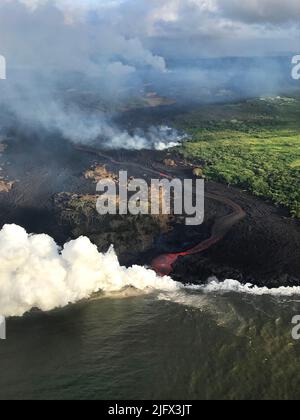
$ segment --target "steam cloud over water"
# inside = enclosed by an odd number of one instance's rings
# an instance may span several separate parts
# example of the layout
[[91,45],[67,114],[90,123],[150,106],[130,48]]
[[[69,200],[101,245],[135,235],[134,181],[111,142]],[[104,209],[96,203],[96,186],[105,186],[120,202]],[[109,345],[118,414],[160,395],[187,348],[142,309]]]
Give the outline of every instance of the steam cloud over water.
[[12,316],[20,316],[34,308],[47,311],[73,303],[90,297],[95,293],[101,291],[105,293],[118,292],[127,287],[131,287],[144,292],[158,291],[163,292],[158,296],[162,300],[168,300],[181,304],[194,306],[197,299],[201,299],[199,292],[207,293],[234,292],[258,295],[291,296],[300,294],[300,287],[284,287],[273,289],[245,286],[234,280],[227,280],[221,283],[214,279],[210,280],[207,285],[199,286],[184,286],[168,277],[158,277],[155,272],[140,266],[134,266],[130,268],[121,267],[112,247],[107,254],[99,253],[96,246],[92,244],[88,238],[82,237],[68,243],[61,250],[52,238],[46,235],[28,235],[24,229],[15,225],[6,225],[0,232],[0,245],[1,249],[0,264],[0,314],[7,317]]
[[65,306],[91,296],[94,293],[99,291],[108,292],[120,291],[128,285],[140,290],[155,289],[171,291],[181,287],[169,277],[158,278],[153,271],[137,266],[127,269],[120,266],[117,258],[112,248],[107,254],[99,253],[96,246],[91,243],[88,238],[82,237],[66,244],[61,251],[52,238],[46,235],[28,235],[24,229],[15,225],[5,225],[0,233],[0,246],[1,250],[0,263],[0,313],[4,316],[20,316],[33,308],[37,308],[43,311]]

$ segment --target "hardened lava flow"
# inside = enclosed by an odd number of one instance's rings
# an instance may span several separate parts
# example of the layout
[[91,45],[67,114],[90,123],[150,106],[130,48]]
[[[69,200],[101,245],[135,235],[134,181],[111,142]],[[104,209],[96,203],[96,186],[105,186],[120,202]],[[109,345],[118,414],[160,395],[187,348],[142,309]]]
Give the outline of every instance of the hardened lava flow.
[[[218,218],[215,222],[212,228],[211,236],[197,245],[187,250],[176,253],[162,254],[153,260],[150,265],[153,270],[160,276],[166,276],[171,274],[174,269],[174,265],[178,258],[196,254],[203,252],[222,240],[232,227],[246,216],[245,211],[237,204],[228,198],[212,193],[206,193],[205,197],[219,202],[231,208],[232,212],[228,215]],[[175,176],[168,172],[166,167],[164,173],[153,168],[153,166],[150,168],[138,163],[122,161],[122,162],[116,160],[106,154],[103,154],[100,150],[83,146],[77,146],[77,149],[89,153],[96,154],[107,160],[112,164],[117,165],[125,165],[138,168],[146,173],[168,179],[173,179]]]

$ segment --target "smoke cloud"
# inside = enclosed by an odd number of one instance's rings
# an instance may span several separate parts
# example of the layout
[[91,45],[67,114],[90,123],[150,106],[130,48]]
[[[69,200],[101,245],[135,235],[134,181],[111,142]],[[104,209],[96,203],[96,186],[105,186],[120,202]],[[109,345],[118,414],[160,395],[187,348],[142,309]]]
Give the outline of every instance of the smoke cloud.
[[[57,132],[71,141],[85,143],[100,139],[105,146],[139,149],[152,147],[155,143],[152,130],[144,135],[140,132],[132,136],[127,132],[120,132],[112,122],[110,109],[114,110],[120,103],[130,101],[139,96],[142,85],[141,73],[163,73],[167,70],[165,60],[146,49],[138,38],[128,37],[109,27],[109,21],[73,20],[65,8],[61,9],[58,2],[25,1],[21,2],[12,0],[0,3],[0,48],[9,63],[7,82],[0,86],[0,105],[8,110],[17,121],[27,127],[45,130],[53,133]],[[167,144],[161,140],[162,130],[157,129],[157,142]],[[74,11],[73,5],[70,10]]]
[[131,150],[154,149],[160,151],[178,146],[187,136],[180,134],[178,131],[167,126],[151,127],[145,132],[145,131],[137,129],[133,135],[131,135],[127,132],[118,130],[118,129],[107,126],[107,130],[105,134],[106,141],[104,141],[104,145],[108,148],[121,148]]
[[21,316],[33,308],[47,311],[73,303],[89,297],[95,292],[114,292],[130,286],[142,291],[153,290],[161,290],[172,291],[181,286],[168,277],[162,278],[157,277],[153,271],[137,266],[130,268],[121,267],[112,247],[107,254],[99,253],[96,246],[91,243],[88,238],[82,237],[66,244],[61,251],[52,238],[46,235],[28,235],[24,229],[15,225],[6,225],[0,232],[0,245],[1,249],[0,264],[0,313],[4,316]]

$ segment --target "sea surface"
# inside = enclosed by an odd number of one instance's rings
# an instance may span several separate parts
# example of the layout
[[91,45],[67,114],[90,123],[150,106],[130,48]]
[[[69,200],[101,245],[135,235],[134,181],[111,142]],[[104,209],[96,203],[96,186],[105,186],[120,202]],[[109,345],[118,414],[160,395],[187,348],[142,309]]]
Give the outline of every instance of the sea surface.
[[147,294],[140,294],[133,291],[107,297],[99,296],[72,306],[47,313],[33,312],[21,318],[10,318],[7,323],[7,341],[0,341],[0,399],[196,399],[300,399],[300,342],[292,338],[292,318],[300,312],[300,296],[285,297],[228,292],[207,292],[196,290],[180,290],[172,292],[158,292]]

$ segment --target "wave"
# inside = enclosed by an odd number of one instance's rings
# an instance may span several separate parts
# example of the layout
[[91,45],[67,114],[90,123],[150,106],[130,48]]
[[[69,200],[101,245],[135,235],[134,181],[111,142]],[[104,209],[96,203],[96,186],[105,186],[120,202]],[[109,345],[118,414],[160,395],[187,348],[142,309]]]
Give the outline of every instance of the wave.
[[220,282],[216,279],[211,279],[207,284],[198,288],[200,290],[207,293],[221,292],[226,293],[232,292],[237,293],[249,294],[253,295],[262,296],[266,295],[273,296],[294,296],[300,294],[300,286],[290,287],[284,287],[284,286],[276,288],[260,287],[253,285],[249,283],[244,285],[238,281],[234,280],[227,280]]
[[213,295],[218,296],[232,294],[259,296],[269,296],[281,298],[299,296],[300,294],[300,286],[290,287],[268,288],[255,286],[249,283],[247,284],[243,284],[236,280],[232,280],[228,279],[222,282],[218,281],[216,278],[212,278],[204,285],[194,285],[186,286],[184,289],[172,291],[163,291],[158,294],[158,299],[161,301],[166,301],[185,306],[201,309],[207,309],[212,303],[212,299],[207,299]]

